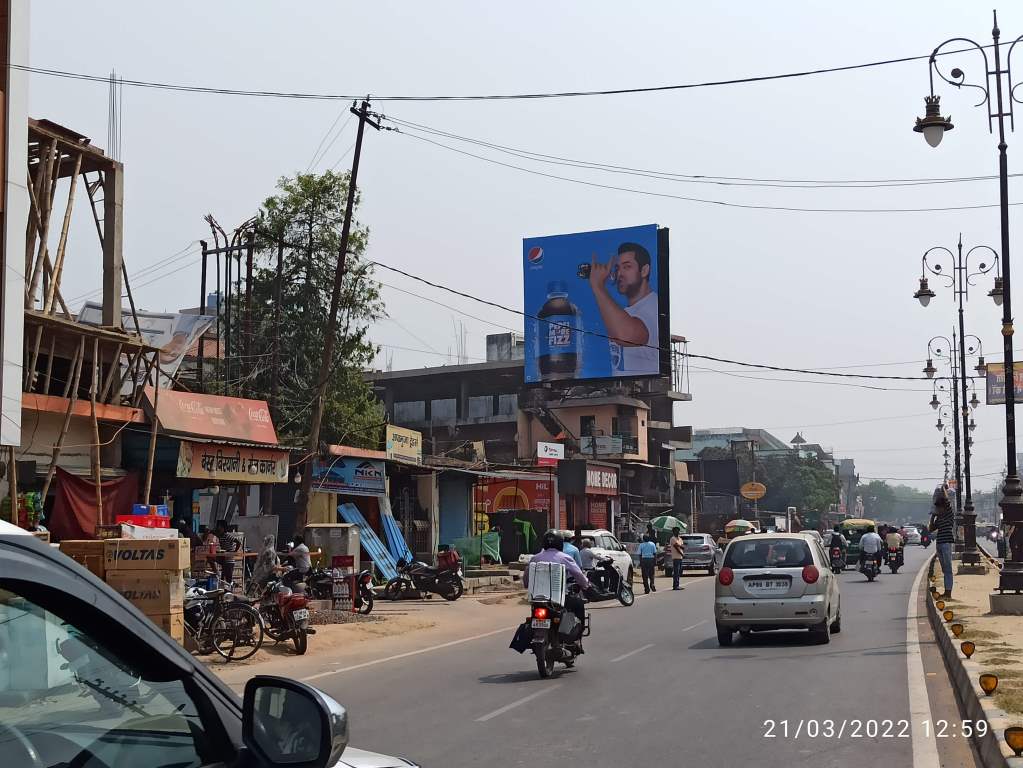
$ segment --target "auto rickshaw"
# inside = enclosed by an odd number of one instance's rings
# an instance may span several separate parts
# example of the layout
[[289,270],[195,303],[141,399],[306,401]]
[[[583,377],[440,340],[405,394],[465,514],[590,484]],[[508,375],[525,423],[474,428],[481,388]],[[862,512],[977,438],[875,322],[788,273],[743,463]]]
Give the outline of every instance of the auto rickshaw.
[[868,530],[872,529],[876,531],[876,524],[874,520],[866,519],[851,518],[842,521],[839,525],[839,529],[842,535],[848,540],[849,544],[847,554],[847,562],[852,566],[858,563],[860,558],[860,547],[859,543],[860,539]]

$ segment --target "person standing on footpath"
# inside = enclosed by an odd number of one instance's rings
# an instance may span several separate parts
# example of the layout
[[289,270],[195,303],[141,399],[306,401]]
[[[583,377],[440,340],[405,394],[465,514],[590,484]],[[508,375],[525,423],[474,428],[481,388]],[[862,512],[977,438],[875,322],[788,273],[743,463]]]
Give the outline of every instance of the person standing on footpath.
[[639,557],[644,590],[644,594],[648,594],[652,591],[656,592],[655,579],[655,575],[657,546],[649,535],[645,535],[643,542],[639,545],[638,552]]
[[672,560],[672,567],[673,589],[676,591],[684,589],[679,583],[682,570],[682,560],[684,553],[684,543],[679,526],[672,529],[672,536],[669,542],[669,547]]
[[935,535],[936,548],[938,557],[944,577],[944,591],[942,597],[946,599],[950,598],[953,586],[952,553],[954,538],[954,514],[948,494],[944,486],[938,486],[933,494],[934,509],[930,519],[929,528]]

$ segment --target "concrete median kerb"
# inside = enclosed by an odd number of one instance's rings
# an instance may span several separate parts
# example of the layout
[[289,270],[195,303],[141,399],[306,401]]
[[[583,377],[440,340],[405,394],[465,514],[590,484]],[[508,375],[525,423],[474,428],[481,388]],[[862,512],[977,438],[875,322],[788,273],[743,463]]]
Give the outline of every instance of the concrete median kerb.
[[[956,638],[929,595],[925,595],[928,617],[945,662],[955,694],[966,719],[975,721],[986,720],[989,726],[987,733],[984,737],[974,737],[974,742],[981,765],[985,768],[1023,768],[1023,758],[1017,758],[1005,742],[1002,734],[1007,727],[1017,724],[1018,718],[1013,718],[1003,710],[996,706],[993,699],[985,694],[978,684],[979,675],[986,670],[975,660],[965,658],[960,649],[960,640]],[[933,573],[938,559],[934,556],[927,566],[929,574]],[[922,587],[926,590],[930,581],[924,581]]]

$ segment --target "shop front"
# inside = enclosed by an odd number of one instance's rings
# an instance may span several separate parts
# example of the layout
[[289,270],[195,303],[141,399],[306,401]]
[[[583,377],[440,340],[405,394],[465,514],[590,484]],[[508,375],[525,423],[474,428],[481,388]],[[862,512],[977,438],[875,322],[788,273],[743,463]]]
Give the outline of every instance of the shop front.
[[602,463],[581,459],[559,461],[558,470],[558,486],[561,497],[561,526],[570,530],[594,528],[613,529],[615,515],[620,508],[619,467],[614,464]]
[[515,561],[523,554],[536,554],[543,534],[552,524],[551,514],[553,507],[553,483],[550,474],[532,475],[522,473],[502,472],[495,475],[483,475],[478,477],[474,486],[473,499],[474,519],[477,532],[495,531],[500,534],[500,555],[503,562]]

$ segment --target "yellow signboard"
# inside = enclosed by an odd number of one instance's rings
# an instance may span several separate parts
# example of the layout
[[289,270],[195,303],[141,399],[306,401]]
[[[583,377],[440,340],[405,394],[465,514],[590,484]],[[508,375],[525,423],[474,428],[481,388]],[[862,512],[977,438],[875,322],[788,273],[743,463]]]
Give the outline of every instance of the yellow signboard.
[[762,498],[766,495],[767,489],[764,484],[757,482],[747,482],[740,489],[740,493],[742,497],[748,500],[758,500]]
[[177,476],[181,478],[201,479],[220,482],[261,483],[287,482],[289,470],[289,455],[287,451],[226,445],[213,443],[200,443],[181,440],[179,450]]
[[386,432],[386,458],[413,462],[418,464],[422,464],[422,436],[420,432],[388,424]]

